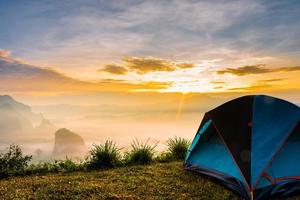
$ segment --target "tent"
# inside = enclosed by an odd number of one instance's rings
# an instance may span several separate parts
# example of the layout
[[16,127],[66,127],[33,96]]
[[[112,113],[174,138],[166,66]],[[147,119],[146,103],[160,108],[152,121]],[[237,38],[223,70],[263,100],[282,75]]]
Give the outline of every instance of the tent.
[[212,177],[218,182],[237,193],[246,199],[263,199],[273,197],[286,197],[290,195],[300,193],[300,108],[292,103],[273,97],[262,95],[252,95],[238,98],[225,103],[206,113],[205,114],[196,135],[189,148],[184,164],[185,169],[199,172],[201,174]]

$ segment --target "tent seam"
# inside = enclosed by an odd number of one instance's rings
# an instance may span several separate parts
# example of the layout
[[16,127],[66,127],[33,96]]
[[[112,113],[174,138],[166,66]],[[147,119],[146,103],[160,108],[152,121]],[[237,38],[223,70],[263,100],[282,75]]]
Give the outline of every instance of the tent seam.
[[[190,153],[189,158],[191,154],[197,145],[197,143],[194,148],[191,150],[189,150],[191,148],[189,147],[188,152]],[[201,122],[198,129],[197,128],[196,136],[194,138],[196,137],[201,128]],[[204,120],[207,115],[207,118],[211,120],[206,112],[203,117]],[[184,163],[186,163],[186,162],[188,158],[187,157]]]
[[282,143],[275,152],[270,160],[264,168],[256,180],[254,186],[253,185],[253,190],[255,190],[259,181],[262,176],[266,171],[267,169],[278,154],[285,145],[288,139],[296,128],[300,123],[300,119],[291,130],[287,136]]
[[250,192],[251,190],[250,186],[245,177],[238,164],[227,145],[220,132],[216,126],[213,120],[207,112],[208,117],[212,120],[212,123],[217,131],[217,132],[219,136],[223,142],[227,150],[231,156],[236,166],[239,170],[245,182],[247,187],[249,190]]

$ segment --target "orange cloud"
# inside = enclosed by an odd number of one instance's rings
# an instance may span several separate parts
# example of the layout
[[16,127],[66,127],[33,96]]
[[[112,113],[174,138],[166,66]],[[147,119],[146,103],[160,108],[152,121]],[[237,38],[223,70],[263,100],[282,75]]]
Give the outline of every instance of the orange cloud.
[[174,71],[180,69],[185,69],[194,67],[193,63],[182,62],[182,63],[177,62],[173,62],[169,60],[157,58],[149,57],[125,57],[121,60],[124,62],[124,65],[119,65],[111,64],[107,65],[102,69],[97,70],[100,71],[104,71],[109,73],[114,74],[122,75],[127,73],[128,72],[135,72],[139,74],[144,74],[152,72],[160,71],[169,72]]
[[235,68],[227,68],[224,70],[220,70],[216,72],[219,74],[225,74],[227,73],[239,76],[249,75],[256,74],[261,74],[275,72],[281,72],[296,71],[300,71],[300,66],[288,67],[272,68],[268,68],[264,65],[252,65],[250,66],[246,66]]
[[195,65],[192,63],[181,63],[177,64],[177,67],[182,69],[189,68],[193,68]]
[[275,82],[284,81],[284,79],[280,79],[276,78],[277,79],[270,79],[258,80],[258,82],[263,83]]
[[215,85],[221,84],[225,84],[225,82],[223,81],[211,81],[212,84],[217,84]]
[[149,72],[158,71],[175,71],[176,67],[170,62],[166,60],[162,59],[154,58],[150,58],[130,57],[126,57],[122,59],[126,64],[127,67],[131,70],[135,71],[139,74],[145,74]]
[[6,50],[4,50],[0,49],[0,57],[9,57],[11,53],[10,51]]
[[54,70],[45,68],[41,68],[26,64],[20,63],[11,59],[8,61],[0,56],[0,92],[31,92],[44,94],[51,93],[81,93],[92,92],[115,91],[136,91],[140,90],[147,91],[165,89],[170,86],[171,83],[167,82],[146,82],[130,83],[125,81],[119,80],[100,80],[99,82],[95,83],[84,81],[82,81],[72,78]]
[[125,74],[129,71],[127,69],[121,66],[120,66],[113,64],[109,64],[105,66],[104,69],[97,70],[100,72],[102,71],[107,72],[112,74],[121,75]]
[[252,85],[245,87],[237,87],[226,89],[229,91],[243,91],[252,92],[264,89],[268,89],[271,88],[271,85],[267,84],[252,84]]

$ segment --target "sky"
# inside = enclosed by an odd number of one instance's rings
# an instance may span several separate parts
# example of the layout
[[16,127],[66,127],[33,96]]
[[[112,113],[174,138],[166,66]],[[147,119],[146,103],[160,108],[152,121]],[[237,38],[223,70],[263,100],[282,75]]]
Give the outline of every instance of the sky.
[[167,1],[151,0],[91,0],[87,1],[69,0],[62,1],[52,0],[8,1],[0,0],[0,92],[16,95],[31,96],[52,96],[85,94],[107,92],[151,92],[168,93],[173,92],[188,93],[277,92],[286,94],[300,90],[300,4],[299,0],[279,1],[269,0],[230,1],[217,1],[173,0]]
[[[126,147],[134,137],[146,141],[149,137],[153,143],[160,141],[160,145],[165,145],[164,141],[171,137],[177,136],[192,139],[199,126],[204,113],[229,100],[239,96],[253,94],[265,94],[282,98],[300,106],[300,0],[279,1],[275,0],[184,0],[86,0],[0,0],[0,95],[9,95],[18,101],[31,106],[33,113],[40,113],[57,128],[67,128],[82,136],[86,144],[100,143],[109,138]],[[33,152],[38,147],[50,152],[53,145],[54,133],[47,134],[39,133],[24,141],[23,146]]]

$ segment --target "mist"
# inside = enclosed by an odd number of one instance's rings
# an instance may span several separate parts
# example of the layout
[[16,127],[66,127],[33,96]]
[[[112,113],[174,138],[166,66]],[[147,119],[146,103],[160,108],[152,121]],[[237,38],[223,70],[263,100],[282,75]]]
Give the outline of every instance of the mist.
[[[51,97],[46,100],[42,98],[38,100],[31,97],[16,97],[12,96],[9,102],[2,103],[2,108],[7,109],[7,104],[11,104],[9,114],[2,109],[1,114],[6,117],[1,117],[1,135],[0,150],[3,151],[9,144],[16,144],[20,145],[25,153],[33,155],[34,161],[39,161],[70,157],[82,159],[87,155],[89,149],[95,144],[100,144],[108,140],[113,140],[124,151],[128,150],[132,141],[136,139],[142,142],[148,142],[153,145],[157,145],[157,151],[162,151],[166,149],[166,141],[170,138],[177,136],[192,140],[200,124],[204,113],[241,94],[226,95],[165,93],[107,93],[109,94],[79,96]],[[54,155],[54,147],[57,142],[56,133],[59,129],[65,129],[73,134],[73,135],[65,139],[62,144],[70,142],[71,147],[66,151],[57,151]],[[80,147],[76,144],[72,144],[71,139],[78,136],[83,140],[84,146]],[[5,132],[3,126],[11,128],[9,132]],[[298,99],[293,99],[296,104]],[[22,109],[20,112],[20,105],[22,105]],[[18,124],[19,128],[15,128]]]

